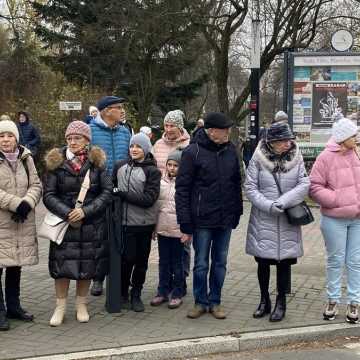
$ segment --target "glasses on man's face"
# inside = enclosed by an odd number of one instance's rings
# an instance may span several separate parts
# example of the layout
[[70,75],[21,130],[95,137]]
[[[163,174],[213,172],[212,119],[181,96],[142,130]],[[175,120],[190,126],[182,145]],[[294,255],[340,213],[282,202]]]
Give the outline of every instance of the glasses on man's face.
[[76,136],[70,136],[66,138],[66,141],[69,143],[74,142],[79,143],[83,141],[83,137],[82,136],[78,136],[74,135]]

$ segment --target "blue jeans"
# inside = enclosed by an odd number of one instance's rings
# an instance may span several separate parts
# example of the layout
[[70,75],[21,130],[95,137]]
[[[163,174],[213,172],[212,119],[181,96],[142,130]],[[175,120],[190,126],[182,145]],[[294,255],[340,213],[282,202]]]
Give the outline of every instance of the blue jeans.
[[159,266],[159,278],[158,295],[163,297],[180,298],[183,296],[184,288],[183,290],[185,280],[183,262],[183,252],[184,244],[180,242],[180,238],[169,237],[158,235]]
[[324,238],[327,252],[327,293],[329,300],[339,302],[341,298],[341,283],[344,264],[347,271],[347,302],[360,303],[360,219],[341,219],[322,215],[320,227]]
[[[228,252],[232,228],[210,228],[208,229],[196,229],[193,235],[194,258],[193,281],[193,291],[195,303],[204,307],[218,305],[221,303],[221,292],[225,278]],[[211,252],[211,263],[209,281],[209,293],[208,290],[208,282],[209,262],[210,250]]]

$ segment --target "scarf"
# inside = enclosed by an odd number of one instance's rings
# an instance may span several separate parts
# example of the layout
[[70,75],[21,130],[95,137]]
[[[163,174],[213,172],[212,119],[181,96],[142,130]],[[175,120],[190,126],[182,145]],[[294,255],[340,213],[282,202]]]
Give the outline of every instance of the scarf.
[[2,152],[9,164],[13,171],[16,172],[17,166],[17,162],[19,154],[19,149],[17,148],[16,147],[15,151],[10,153]]
[[296,152],[296,147],[294,143],[289,150],[287,152],[280,154],[275,153],[270,145],[264,141],[262,141],[261,144],[261,151],[266,157],[269,160],[274,164],[274,168],[272,172],[275,173],[281,172],[285,173],[291,170],[286,167],[286,163],[293,160]]
[[68,161],[69,164],[74,171],[78,173],[79,172],[86,161],[88,157],[88,150],[87,148],[80,151],[78,153],[74,154],[67,148],[66,153],[66,157]]

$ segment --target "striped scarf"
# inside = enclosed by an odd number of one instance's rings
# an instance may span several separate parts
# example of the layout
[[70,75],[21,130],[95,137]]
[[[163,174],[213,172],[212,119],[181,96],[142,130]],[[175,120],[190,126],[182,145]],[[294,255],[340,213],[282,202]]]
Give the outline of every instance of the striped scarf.
[[88,157],[88,149],[84,149],[75,154],[73,154],[68,148],[66,151],[66,157],[68,161],[69,164],[74,171],[78,173],[79,172],[86,161]]

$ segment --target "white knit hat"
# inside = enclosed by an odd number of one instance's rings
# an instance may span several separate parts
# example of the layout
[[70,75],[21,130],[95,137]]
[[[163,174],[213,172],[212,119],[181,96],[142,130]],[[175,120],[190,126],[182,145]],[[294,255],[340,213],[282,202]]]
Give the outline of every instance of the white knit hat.
[[184,128],[184,121],[185,115],[181,110],[177,109],[178,110],[174,110],[167,113],[164,119],[164,124],[167,123],[172,123],[181,130]]
[[339,144],[357,134],[358,133],[358,129],[354,122],[353,121],[346,118],[342,118],[335,122],[334,123],[332,129],[332,135],[336,143],[340,143]]
[[17,142],[19,142],[19,133],[18,129],[16,125],[13,121],[9,120],[1,120],[0,123],[0,133],[8,132],[13,134],[16,138]]
[[90,115],[93,111],[97,111],[98,113],[98,108],[94,106],[89,106],[89,113]]
[[287,121],[288,121],[288,115],[283,111],[279,111],[275,114],[274,121],[272,122]]
[[144,133],[146,135],[150,136],[152,133],[152,129],[150,127],[146,126],[142,126],[139,131],[142,133]]

